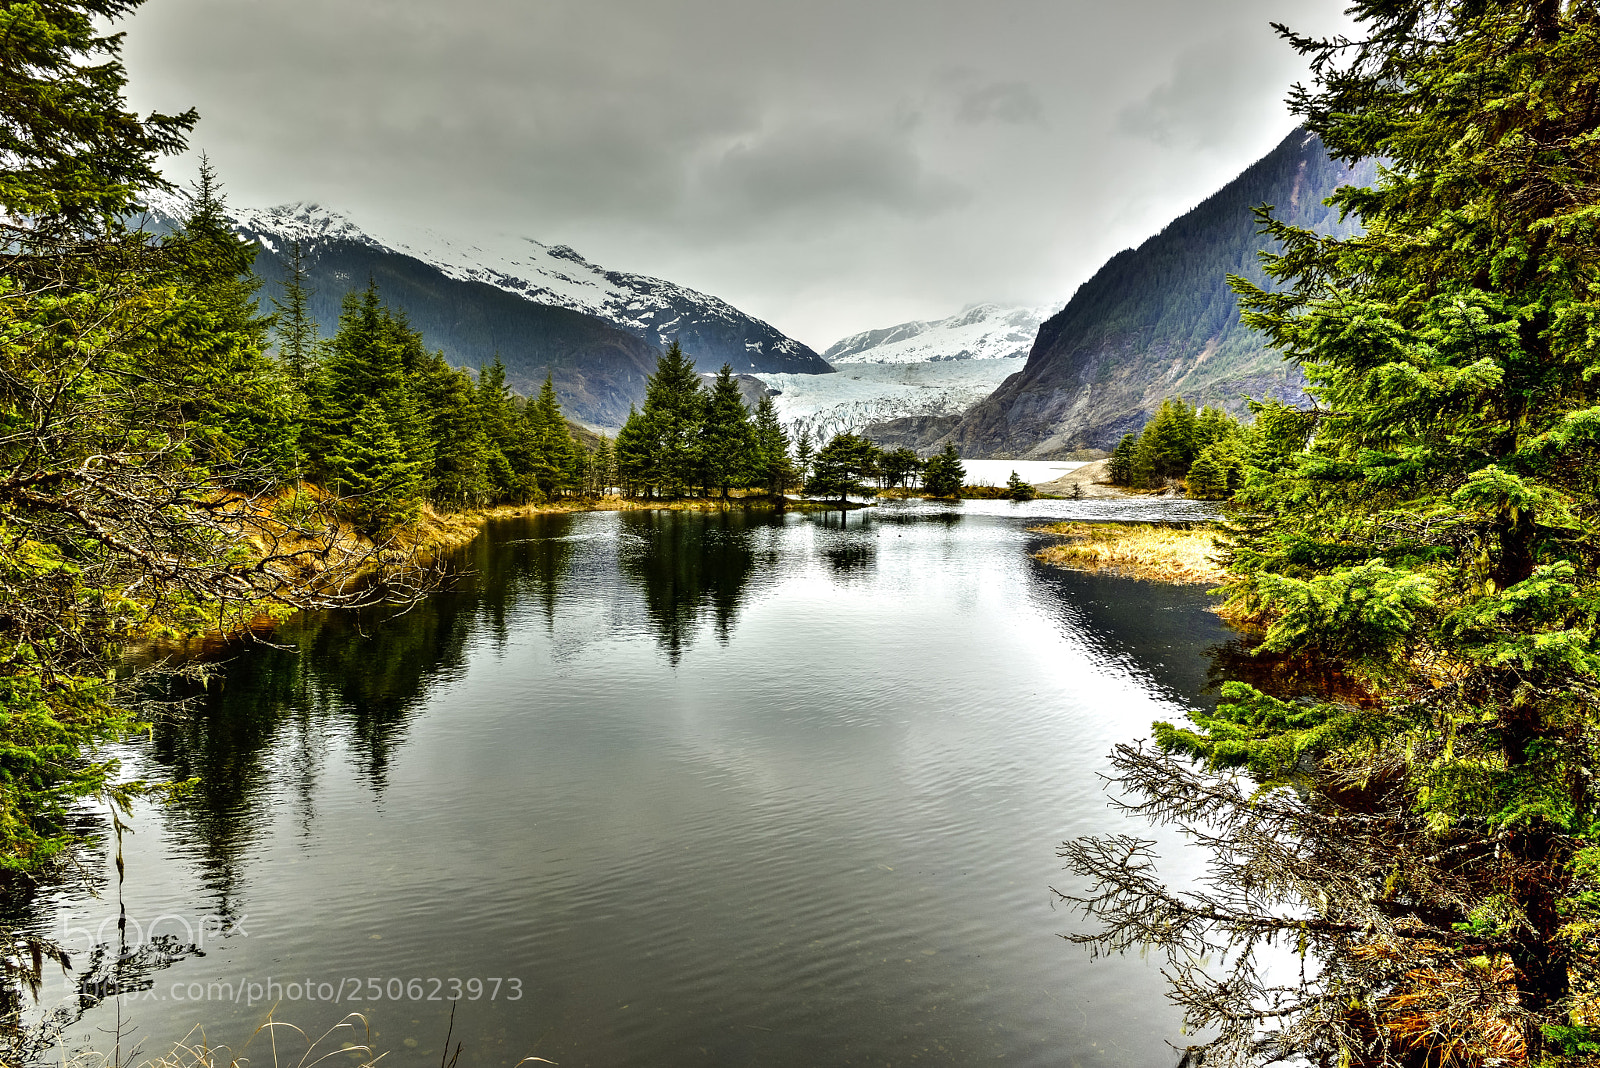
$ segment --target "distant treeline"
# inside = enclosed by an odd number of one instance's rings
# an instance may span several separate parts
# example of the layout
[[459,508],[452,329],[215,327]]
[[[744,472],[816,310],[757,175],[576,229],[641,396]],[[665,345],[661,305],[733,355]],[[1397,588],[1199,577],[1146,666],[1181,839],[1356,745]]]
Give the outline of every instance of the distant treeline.
[[[232,348],[211,370],[215,411],[194,413],[207,448],[250,459],[251,479],[264,483],[311,481],[340,497],[346,518],[366,533],[377,534],[412,520],[425,502],[444,510],[620,493],[651,498],[728,497],[733,490],[838,497],[918,485],[931,496],[958,497],[965,472],[953,447],[924,462],[911,449],[882,450],[858,434],[839,434],[818,448],[807,433],[792,443],[768,397],[751,413],[727,364],[708,386],[675,340],[663,354],[648,381],[643,409],[632,409],[616,440],[577,431],[566,421],[549,376],[536,398],[524,399],[509,389],[499,356],[472,376],[427,347],[402,310],[385,303],[375,283],[345,295],[335,335],[319,339],[299,249],[291,247],[275,316],[260,315],[250,268],[256,250],[231,235],[210,172],[205,170],[177,242],[205,262],[212,313],[231,327]],[[278,357],[267,354],[269,333]]]
[[881,450],[871,441],[853,433],[838,434],[818,449],[806,430],[792,443],[769,396],[762,398],[753,414],[746,408],[731,367],[726,364],[706,389],[688,356],[673,342],[662,356],[648,382],[643,410],[632,410],[617,437],[614,448],[616,481],[622,493],[641,497],[728,496],[733,489],[759,489],[777,496],[798,488],[812,496],[844,498],[876,490],[921,485],[931,496],[958,496],[965,472],[953,447],[924,462],[910,449]]
[[1190,497],[1224,500],[1239,486],[1245,453],[1253,443],[1253,428],[1244,426],[1223,410],[1208,406],[1197,409],[1180,397],[1166,400],[1141,433],[1124,435],[1109,459],[1109,473],[1112,484],[1137,488],[1158,488],[1170,480],[1184,480]]

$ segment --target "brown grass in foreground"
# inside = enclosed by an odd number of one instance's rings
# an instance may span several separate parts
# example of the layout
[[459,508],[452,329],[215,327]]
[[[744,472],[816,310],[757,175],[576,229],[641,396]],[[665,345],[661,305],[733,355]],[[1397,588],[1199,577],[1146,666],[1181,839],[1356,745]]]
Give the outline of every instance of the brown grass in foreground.
[[[275,1020],[271,1013],[239,1052],[224,1045],[212,1045],[198,1027],[164,1054],[149,1056],[119,1048],[112,1053],[88,1051],[62,1062],[64,1068],[225,1068],[249,1068],[265,1064],[271,1068],[313,1068],[326,1062],[358,1068],[374,1068],[388,1055],[376,1053],[366,1016],[351,1012],[343,1020],[315,1039],[294,1025]],[[455,1015],[453,1006],[440,1062],[444,1068],[452,1068],[459,1063],[463,1042],[451,1047]],[[555,1064],[544,1058],[529,1056],[517,1061],[515,1068],[533,1064]],[[432,1057],[431,1049],[422,1054]]]
[[1054,535],[1067,540],[1033,554],[1043,563],[1078,570],[1115,573],[1129,577],[1169,583],[1218,585],[1230,576],[1216,559],[1215,530],[1209,526],[1182,528],[1138,524],[1065,522],[1034,528],[1033,532]]

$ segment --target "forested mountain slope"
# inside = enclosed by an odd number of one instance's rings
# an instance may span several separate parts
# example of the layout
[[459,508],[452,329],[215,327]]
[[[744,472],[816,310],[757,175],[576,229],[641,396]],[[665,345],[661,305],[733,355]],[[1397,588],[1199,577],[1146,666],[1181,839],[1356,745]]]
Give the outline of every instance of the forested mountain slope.
[[950,436],[964,455],[1058,457],[1084,447],[1110,449],[1125,432],[1138,430],[1166,397],[1178,395],[1240,412],[1246,397],[1299,398],[1303,381],[1296,370],[1241,323],[1234,296],[1225,281],[1231,272],[1264,283],[1257,254],[1265,245],[1251,210],[1264,203],[1277,207],[1279,216],[1297,225],[1329,233],[1350,231],[1322,201],[1340,184],[1370,184],[1375,170],[1370,163],[1352,170],[1329,160],[1319,139],[1299,129],[1225,187],[1138,247],[1118,253],[1075,293],[1065,308],[1042,324],[1025,366],[966,414]]
[[[339,213],[316,205],[287,205],[264,210],[230,209],[233,228],[261,246],[253,270],[263,282],[263,298],[277,293],[290,243],[299,242],[313,295],[310,310],[325,337],[335,329],[343,295],[376,280],[386,301],[404,309],[411,324],[455,366],[475,368],[499,354],[506,367],[508,384],[525,395],[536,393],[547,372],[553,376],[561,402],[572,417],[605,429],[622,425],[630,405],[642,402],[644,383],[665,343],[676,338],[701,370],[715,370],[728,361],[738,371],[799,371],[824,374],[832,368],[812,350],[717,298],[659,279],[602,269],[568,248],[525,241],[515,257],[459,244],[424,230],[393,240],[379,240]],[[162,228],[183,213],[179,201],[157,195],[152,198],[154,224]]]

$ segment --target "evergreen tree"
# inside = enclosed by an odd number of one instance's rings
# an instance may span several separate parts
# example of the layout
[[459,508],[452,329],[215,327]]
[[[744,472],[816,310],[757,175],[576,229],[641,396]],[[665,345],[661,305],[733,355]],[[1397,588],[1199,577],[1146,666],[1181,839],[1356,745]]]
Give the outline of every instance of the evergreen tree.
[[960,496],[965,480],[965,469],[953,443],[947,442],[941,452],[925,462],[923,473],[923,487],[927,493],[935,497],[956,498]]
[[817,453],[812,466],[812,475],[806,487],[807,494],[814,496],[838,496],[841,505],[845,504],[849,495],[861,495],[865,490],[864,480],[876,473],[879,450],[870,440],[852,433],[838,434]]
[[648,493],[652,486],[651,469],[651,451],[644,420],[638,411],[631,406],[628,418],[619,430],[615,445],[615,458],[617,477],[626,495],[636,495],[642,490]]
[[551,374],[547,373],[539,398],[525,407],[524,417],[529,438],[532,443],[530,468],[539,494],[548,499],[562,495],[575,487],[577,480],[577,455],[556,395]]
[[757,464],[755,434],[736,379],[729,364],[725,363],[715,378],[705,402],[697,447],[702,486],[717,489],[723,499],[727,499],[730,487],[746,485]]
[[1033,500],[1036,495],[1033,485],[1020,477],[1016,471],[1012,471],[1007,481],[1008,497],[1015,501],[1026,501]]
[[271,485],[291,476],[298,466],[298,413],[281,371],[264,352],[270,319],[259,315],[254,294],[258,284],[250,272],[257,246],[240,239],[228,226],[219,182],[209,160],[202,155],[198,177],[188,196],[188,212],[181,228],[164,241],[180,300],[173,304],[157,332],[163,388],[183,399],[180,410],[202,459],[225,460],[239,470],[233,477],[257,485]]
[[495,501],[522,501],[528,499],[534,488],[530,473],[533,463],[532,446],[505,380],[505,367],[497,352],[490,364],[479,368],[475,390],[475,401],[486,444],[485,470]]
[[790,457],[788,436],[777,415],[776,408],[770,396],[763,396],[758,404],[754,420],[754,465],[756,481],[772,496],[783,496],[796,480],[795,466]]
[[346,513],[359,530],[371,536],[379,536],[413,518],[421,502],[423,465],[411,459],[380,401],[371,398],[362,405],[350,434],[327,459],[330,489],[339,495]]
[[1109,460],[1108,471],[1110,481],[1113,485],[1128,486],[1133,485],[1136,452],[1138,447],[1138,435],[1129,432],[1120,439]]
[[899,486],[907,486],[920,470],[922,465],[914,450],[902,446],[884,454],[881,464],[882,475],[887,489]]
[[1197,499],[1218,500],[1226,498],[1230,492],[1230,458],[1224,450],[1213,444],[1203,449],[1192,465],[1186,478],[1186,487],[1189,496]]
[[810,427],[803,427],[795,447],[795,471],[797,480],[802,484],[809,482],[814,453],[814,449]]
[[[177,297],[168,262],[122,223],[148,189],[171,189],[156,170],[156,157],[181,151],[197,114],[139,116],[126,106],[120,35],[103,27],[139,5],[64,2],[0,5],[0,213],[6,235],[0,290],[0,490],[0,563],[6,616],[0,640],[0,871],[43,871],[75,843],[79,800],[104,794],[116,778],[117,763],[95,747],[132,727],[134,716],[113,706],[108,682],[118,642],[135,622],[159,625],[172,620],[179,594],[214,587],[216,554],[204,527],[211,498],[171,418],[173,403],[159,357],[144,343]],[[10,959],[0,967],[0,981],[13,978]]]
[[490,447],[483,428],[473,382],[462,372],[448,366],[442,353],[434,353],[419,376],[418,391],[422,410],[427,413],[432,463],[424,482],[427,496],[441,505],[461,509],[482,505],[495,497],[488,461]]
[[[1358,4],[1356,40],[1289,39],[1313,60],[1318,82],[1292,102],[1337,158],[1387,160],[1375,188],[1340,190],[1332,202],[1365,224],[1360,235],[1333,241],[1261,216],[1280,252],[1266,261],[1277,292],[1236,280],[1248,322],[1303,368],[1317,405],[1308,412],[1261,404],[1245,451],[1249,465],[1234,504],[1232,603],[1267,622],[1263,652],[1332,663],[1319,694],[1290,701],[1235,681],[1216,710],[1156,730],[1162,751],[1118,750],[1120,779],[1152,816],[1198,830],[1217,852],[1208,892],[1171,891],[1150,878],[1139,843],[1098,840],[1068,844],[1072,866],[1103,886],[1086,904],[1106,926],[1094,939],[1111,948],[1153,941],[1165,947],[1189,1028],[1215,1028],[1205,1063],[1254,1064],[1291,1057],[1345,1065],[1547,1064],[1594,1048],[1588,1004],[1600,978],[1600,850],[1597,839],[1600,505],[1600,303],[1600,185],[1593,78],[1600,67],[1600,10],[1589,0],[1396,1]],[[1318,963],[1286,986],[1261,965],[1261,945],[1281,938]],[[1249,771],[1258,781],[1241,785],[1189,766],[1178,754]],[[1199,956],[1226,944],[1225,973],[1201,975]]]
[[295,239],[289,246],[284,277],[281,282],[282,298],[272,298],[276,313],[275,327],[278,357],[293,384],[300,390],[311,377],[318,357],[318,327],[309,310],[310,299],[315,295],[307,280],[307,269],[301,243]]
[[693,362],[673,340],[658,361],[656,370],[647,382],[644,409],[639,413],[645,458],[641,474],[662,496],[683,497],[699,472],[697,449],[700,425],[704,417],[704,395]]
[[1171,398],[1163,402],[1157,413],[1146,426],[1140,436],[1132,467],[1133,484],[1147,486],[1158,485],[1166,479],[1184,477],[1197,451],[1197,422],[1194,409],[1181,398]]

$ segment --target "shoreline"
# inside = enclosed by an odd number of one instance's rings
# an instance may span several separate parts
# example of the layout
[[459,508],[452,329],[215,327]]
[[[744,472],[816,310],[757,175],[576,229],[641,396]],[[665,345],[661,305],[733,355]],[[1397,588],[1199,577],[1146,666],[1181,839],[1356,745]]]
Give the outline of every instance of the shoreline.
[[1065,540],[1032,553],[1033,559],[1050,566],[1092,573],[1108,573],[1141,580],[1182,585],[1221,585],[1233,576],[1216,558],[1215,526],[1201,523],[1184,529],[1147,523],[1069,521],[1028,528],[1030,532]]
[[[381,542],[359,534],[342,524],[314,541],[298,540],[293,548],[323,559],[304,562],[297,589],[308,594],[329,583],[346,588],[361,588],[383,580],[392,564],[413,574],[433,571],[444,556],[473,544],[492,521],[522,518],[540,514],[647,510],[713,512],[742,511],[781,511],[823,512],[871,507],[865,503],[786,497],[781,505],[766,493],[717,498],[635,498],[610,495],[603,497],[501,505],[443,513],[426,502],[413,522],[393,529]],[[224,607],[219,625],[176,633],[147,633],[131,636],[124,648],[124,658],[140,650],[230,642],[250,635],[263,636],[304,609],[280,604],[257,605],[248,613],[229,617]]]

